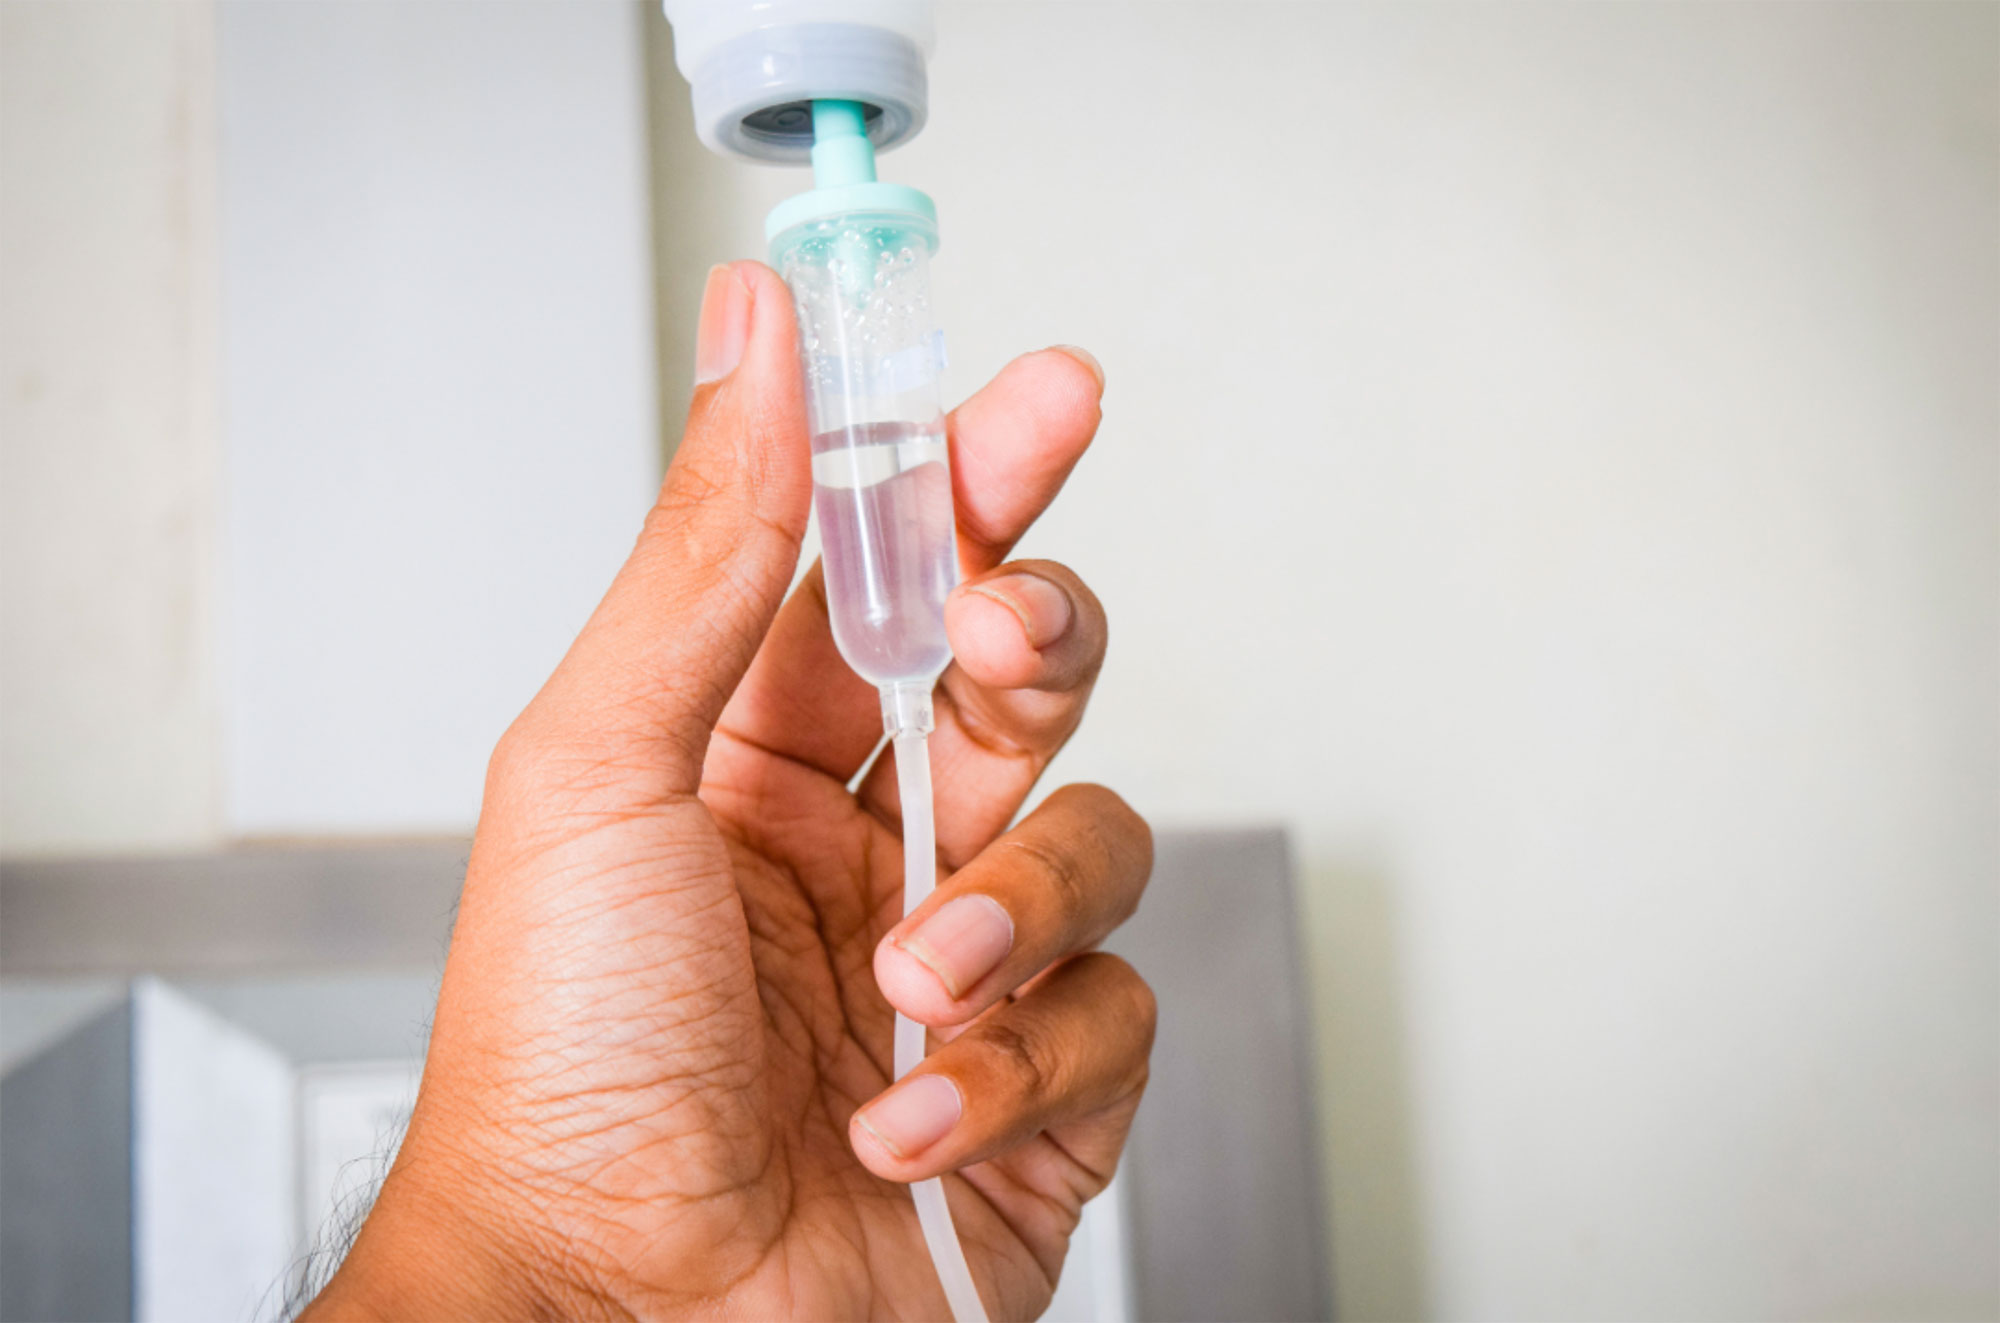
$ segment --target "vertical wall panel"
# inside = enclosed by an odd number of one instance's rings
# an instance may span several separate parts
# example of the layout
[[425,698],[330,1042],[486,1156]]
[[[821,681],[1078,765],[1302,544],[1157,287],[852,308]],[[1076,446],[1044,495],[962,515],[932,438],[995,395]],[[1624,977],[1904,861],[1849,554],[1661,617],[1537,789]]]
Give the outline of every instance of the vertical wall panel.
[[496,737],[546,677],[616,569],[652,496],[658,464],[640,17],[636,5],[610,0],[412,0],[395,4],[231,2],[223,5],[221,63],[227,501],[226,668],[229,827],[241,834],[462,829],[475,817],[484,761]]
[[211,845],[219,828],[213,625],[216,465],[214,6],[205,0],[140,5],[104,0],[9,0],[0,6],[0,708],[0,849],[12,855]]

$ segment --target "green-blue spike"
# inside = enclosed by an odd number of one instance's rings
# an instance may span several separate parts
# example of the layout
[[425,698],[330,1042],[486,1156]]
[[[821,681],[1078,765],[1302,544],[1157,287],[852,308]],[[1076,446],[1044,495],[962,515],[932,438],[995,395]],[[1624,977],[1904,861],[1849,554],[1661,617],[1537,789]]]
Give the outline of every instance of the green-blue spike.
[[816,188],[826,188],[876,182],[875,148],[867,135],[863,107],[859,102],[840,100],[814,100],[813,105],[814,143],[811,153]]
[[773,241],[790,229],[807,221],[854,213],[908,216],[913,236],[935,251],[937,245],[935,208],[930,198],[916,189],[877,181],[874,146],[867,136],[862,103],[838,99],[813,100],[815,142],[811,152],[816,188],[781,202],[766,219],[766,238]]

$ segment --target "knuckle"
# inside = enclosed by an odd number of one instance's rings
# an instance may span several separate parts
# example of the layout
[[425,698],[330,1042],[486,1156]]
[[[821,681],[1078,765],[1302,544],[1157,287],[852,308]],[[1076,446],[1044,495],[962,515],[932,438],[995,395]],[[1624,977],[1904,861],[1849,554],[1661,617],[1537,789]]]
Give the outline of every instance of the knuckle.
[[1104,812],[1106,821],[1118,837],[1122,848],[1128,851],[1139,862],[1141,877],[1150,875],[1154,851],[1153,830],[1145,818],[1114,792],[1105,789],[1106,802]]
[[704,506],[726,498],[731,494],[729,485],[708,471],[695,455],[689,455],[684,463],[675,465],[664,480],[653,505],[649,510],[642,525],[641,546],[676,540],[690,518]]
[[1122,798],[1105,786],[1091,782],[1075,782],[1061,786],[1049,794],[1044,806],[1045,810],[1066,812],[1085,819],[1095,820],[1115,815],[1125,807]]
[[1076,811],[1116,829],[1123,834],[1146,838],[1150,849],[1150,830],[1141,816],[1115,791],[1101,784],[1090,782],[1079,782],[1065,786],[1052,794],[1051,799],[1062,797]]
[[501,735],[488,759],[485,784],[486,806],[506,805],[530,819],[545,819],[571,808],[587,808],[657,793],[657,769],[675,760],[698,766],[705,747],[705,734],[698,724],[663,713],[644,713],[657,724],[651,729],[641,722],[637,699],[624,705],[600,703],[586,716],[577,712],[575,703],[562,702],[544,711],[539,698]]
[[947,714],[969,741],[984,752],[1004,760],[1034,763],[1038,756],[1033,742],[994,718],[958,664],[954,662],[946,671],[935,695],[941,721]]
[[1149,822],[1121,797],[1108,789],[1104,791],[1106,797],[1105,816],[1124,839],[1124,843],[1144,860],[1149,872],[1153,853],[1153,834]]
[[1158,1018],[1157,996],[1147,981],[1128,960],[1113,953],[1098,951],[1079,958],[1087,967],[1094,983],[1098,985],[1091,993],[1092,1000],[1108,1009],[1119,1024],[1135,1031],[1145,1050],[1149,1048],[1157,1030]]
[[1154,844],[1151,826],[1116,792],[1095,783],[1080,783],[1063,787],[1050,796],[1051,803],[1059,799],[1064,810],[1075,814],[1087,824],[1085,832],[1101,854],[1097,865],[1106,877],[1126,883],[1115,887],[1112,918],[1120,924],[1134,915],[1153,866]]
[[1042,1060],[1037,1045],[1030,1036],[1019,1028],[998,1018],[980,1029],[981,1045],[987,1048],[1023,1097],[1038,1097],[1046,1093],[1050,1084],[1049,1073]]
[[1076,858],[1065,849],[1058,848],[1030,839],[1016,841],[1016,849],[1028,859],[1044,890],[1053,893],[1060,912],[1067,916],[1077,915],[1083,909],[1088,893],[1088,888]]
[[487,767],[487,783],[489,787],[511,788],[531,785],[541,779],[552,758],[552,745],[541,731],[532,708],[515,719],[497,741],[489,757]]
[[1157,996],[1147,981],[1133,970],[1130,982],[1125,992],[1129,1005],[1129,1021],[1141,1030],[1142,1054],[1149,1053],[1157,1033],[1159,1012]]

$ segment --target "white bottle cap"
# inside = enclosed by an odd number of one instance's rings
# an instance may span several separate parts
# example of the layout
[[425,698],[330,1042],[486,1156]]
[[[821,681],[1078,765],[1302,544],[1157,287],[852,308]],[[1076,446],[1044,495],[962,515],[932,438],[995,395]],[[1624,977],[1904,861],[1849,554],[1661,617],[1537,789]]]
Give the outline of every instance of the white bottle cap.
[[720,154],[767,162],[806,163],[813,141],[811,101],[823,98],[861,102],[868,136],[879,151],[915,136],[927,118],[926,58],[936,42],[929,0],[662,0],[674,33],[677,66],[691,85],[696,132],[704,144]]

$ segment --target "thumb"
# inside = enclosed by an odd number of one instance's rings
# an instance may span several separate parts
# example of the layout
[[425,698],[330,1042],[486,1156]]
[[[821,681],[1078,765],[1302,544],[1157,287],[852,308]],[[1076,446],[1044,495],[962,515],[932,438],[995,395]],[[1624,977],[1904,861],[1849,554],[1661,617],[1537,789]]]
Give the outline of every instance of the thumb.
[[713,268],[707,281],[697,339],[697,385],[685,433],[632,553],[528,715],[542,738],[567,743],[658,746],[644,764],[668,777],[661,791],[692,794],[698,786],[707,743],[720,714],[767,631],[793,576],[810,508],[810,474],[804,405],[790,292],[778,276],[762,264],[745,261]]

